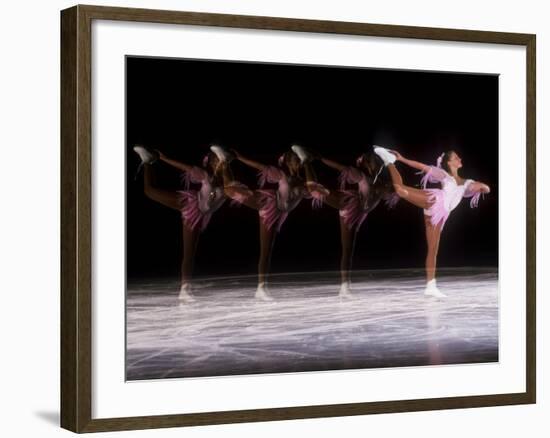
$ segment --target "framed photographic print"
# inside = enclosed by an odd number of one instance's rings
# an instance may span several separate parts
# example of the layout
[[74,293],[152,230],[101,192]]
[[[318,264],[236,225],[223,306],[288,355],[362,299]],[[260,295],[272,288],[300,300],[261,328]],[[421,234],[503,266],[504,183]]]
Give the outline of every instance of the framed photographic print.
[[76,6],[61,12],[62,217],[61,360],[61,426],[75,433],[535,403],[535,35],[509,33],[88,6]]

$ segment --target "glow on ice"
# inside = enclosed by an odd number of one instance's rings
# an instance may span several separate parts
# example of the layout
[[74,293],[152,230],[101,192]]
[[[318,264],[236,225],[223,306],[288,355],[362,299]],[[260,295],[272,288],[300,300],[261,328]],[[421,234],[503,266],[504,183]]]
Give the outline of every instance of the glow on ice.
[[177,298],[178,282],[144,282],[129,284],[127,296],[127,380],[309,371],[344,369],[493,362],[498,360],[498,277],[496,268],[439,269],[439,286],[449,297],[442,299],[423,296],[424,282],[423,270],[365,271],[353,273],[353,298],[343,299],[338,297],[338,273],[311,273],[274,275],[269,286],[275,302],[261,302],[254,299],[255,277],[230,277],[197,280],[194,285],[197,302],[180,305]]

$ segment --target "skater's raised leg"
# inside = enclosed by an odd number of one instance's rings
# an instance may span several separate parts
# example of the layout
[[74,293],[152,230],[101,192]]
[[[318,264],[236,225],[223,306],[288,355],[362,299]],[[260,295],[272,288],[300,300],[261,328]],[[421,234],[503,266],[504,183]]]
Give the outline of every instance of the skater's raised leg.
[[388,164],[388,169],[392,182],[395,191],[399,197],[421,208],[426,209],[431,206],[428,195],[425,190],[419,189],[405,185],[399,172],[394,164]]
[[418,189],[405,185],[401,176],[394,163],[397,159],[397,156],[389,150],[378,146],[374,146],[374,151],[382,160],[387,167],[390,175],[395,192],[401,198],[421,208],[426,209],[430,207],[429,196],[425,190]]
[[144,176],[144,194],[149,198],[169,208],[180,211],[181,207],[181,203],[179,197],[175,191],[164,190],[157,187],[155,181],[154,165],[148,164],[143,164]]

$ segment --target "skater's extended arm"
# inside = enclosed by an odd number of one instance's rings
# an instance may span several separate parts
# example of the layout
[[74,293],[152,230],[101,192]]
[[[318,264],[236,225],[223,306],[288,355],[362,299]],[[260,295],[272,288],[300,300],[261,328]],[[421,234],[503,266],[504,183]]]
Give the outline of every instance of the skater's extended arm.
[[426,188],[428,182],[433,183],[440,183],[449,177],[448,173],[443,169],[438,166],[432,166],[416,161],[407,159],[402,156],[398,151],[392,150],[391,152],[396,156],[396,160],[401,162],[415,169],[419,170],[425,174],[421,181],[422,186]]
[[340,172],[339,181],[341,188],[345,187],[345,183],[355,184],[364,178],[364,174],[360,170],[355,167],[351,166],[347,166],[333,160],[327,159],[321,156],[320,160],[327,166],[337,170]]
[[335,161],[322,157],[319,159],[327,166],[337,170],[340,171],[344,170],[347,166],[344,165]]
[[477,207],[480,199],[486,194],[490,193],[490,187],[484,183],[472,180],[468,180],[463,184],[467,184],[467,186],[463,196],[466,198],[470,198],[470,207],[473,208]]
[[248,166],[258,170],[260,171],[264,170],[267,166],[262,163],[260,163],[251,159],[245,157],[237,151],[233,149],[232,150],[232,151],[235,155],[236,159],[237,159]]
[[193,166],[184,163],[173,159],[169,158],[161,152],[157,150],[159,157],[160,160],[179,170],[186,172],[190,172],[193,167]]
[[470,192],[474,194],[477,193],[487,194],[490,193],[490,187],[482,182],[474,181],[468,187],[468,192]]
[[431,166],[425,164],[420,162],[408,159],[404,157],[398,152],[394,150],[391,150],[391,154],[392,153],[396,156],[396,160],[401,162],[413,168],[424,172],[428,172],[430,170]]
[[183,172],[182,176],[183,180],[187,185],[191,183],[200,183],[204,181],[208,178],[208,173],[203,169],[199,167],[190,165],[167,157],[161,152],[157,150],[160,160],[177,169]]

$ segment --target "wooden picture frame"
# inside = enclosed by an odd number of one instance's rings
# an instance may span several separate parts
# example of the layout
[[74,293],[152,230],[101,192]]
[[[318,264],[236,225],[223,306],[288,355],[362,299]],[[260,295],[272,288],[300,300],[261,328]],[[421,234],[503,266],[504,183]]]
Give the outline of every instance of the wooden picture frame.
[[[535,270],[536,263],[535,232],[536,204],[535,141],[535,65],[536,35],[526,34],[325,21],[266,17],[89,6],[80,5],[61,11],[61,426],[76,433],[264,421],[447,409],[536,403],[536,297]],[[526,140],[527,167],[526,220],[527,225],[526,248],[526,391],[519,393],[325,405],[166,415],[92,419],[92,312],[91,265],[92,227],[91,200],[92,158],[91,154],[92,112],[91,72],[92,68],[92,24],[93,20],[105,20],[286,31],[462,42],[472,42],[522,46],[526,48]]]

